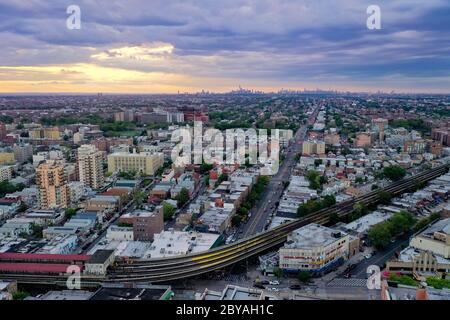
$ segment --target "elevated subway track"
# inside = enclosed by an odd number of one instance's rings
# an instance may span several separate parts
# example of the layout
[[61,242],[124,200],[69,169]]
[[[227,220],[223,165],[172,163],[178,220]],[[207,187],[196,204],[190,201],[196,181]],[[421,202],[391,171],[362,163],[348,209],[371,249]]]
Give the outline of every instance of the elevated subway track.
[[327,224],[331,214],[336,214],[340,217],[344,217],[353,210],[354,205],[359,202],[368,205],[378,202],[380,190],[388,191],[395,196],[403,193],[420,183],[429,181],[447,172],[447,166],[443,165],[394,183],[384,188],[376,190],[342,203],[323,209],[304,217],[243,240],[205,252],[187,255],[182,257],[166,258],[143,260],[135,260],[117,263],[110,273],[107,281],[118,282],[134,282],[147,281],[155,283],[192,277],[226,267],[255,255],[273,247],[278,246],[286,240],[286,236],[292,231],[310,223]]
[[[384,190],[395,196],[399,195],[414,187],[419,183],[427,182],[447,172],[447,165],[442,165],[397,182],[342,203],[335,204],[329,208],[325,208],[294,221],[283,224],[273,229],[260,233],[239,241],[204,252],[175,257],[140,260],[117,261],[114,267],[110,268],[105,278],[82,275],[81,280],[82,287],[98,286],[103,282],[146,282],[157,283],[189,278],[224,268],[282,244],[290,232],[310,223],[327,224],[332,214],[343,217],[350,213],[356,203],[362,203],[368,205],[378,202],[379,198],[379,191]],[[68,276],[64,274],[52,275],[36,274],[0,273],[0,278],[15,280],[20,283],[33,284],[48,284],[65,285]]]

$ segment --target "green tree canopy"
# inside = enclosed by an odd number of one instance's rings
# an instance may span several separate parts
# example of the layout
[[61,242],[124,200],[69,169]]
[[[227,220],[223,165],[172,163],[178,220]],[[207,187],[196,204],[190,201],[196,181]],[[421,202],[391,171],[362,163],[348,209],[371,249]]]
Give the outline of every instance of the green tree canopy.
[[166,221],[172,218],[175,212],[176,208],[169,203],[165,202],[163,204],[163,212],[164,220]]
[[383,175],[387,178],[393,181],[398,181],[404,178],[406,174],[406,169],[400,166],[396,165],[392,166],[386,167],[383,169]]
[[380,203],[385,205],[389,204],[392,198],[392,194],[389,192],[382,190],[378,193]]
[[310,282],[309,281],[311,278],[311,273],[306,271],[300,271],[297,276],[298,280],[304,283]]
[[183,187],[177,196],[176,195],[177,204],[178,208],[180,208],[184,206],[189,200],[189,193],[188,189],[184,188]]

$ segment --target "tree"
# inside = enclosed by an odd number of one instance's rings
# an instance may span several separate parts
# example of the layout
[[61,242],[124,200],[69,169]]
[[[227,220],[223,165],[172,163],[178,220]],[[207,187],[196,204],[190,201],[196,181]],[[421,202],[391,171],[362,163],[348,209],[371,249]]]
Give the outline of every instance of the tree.
[[398,181],[404,178],[406,174],[406,170],[404,168],[400,166],[395,165],[393,166],[385,167],[383,170],[383,175],[389,179],[393,181]]
[[238,215],[234,215],[232,218],[232,225],[235,227],[239,226],[241,223],[243,218],[241,217],[243,216]]
[[258,179],[258,183],[263,185],[264,186],[268,184],[269,182],[269,177],[267,176],[260,176]]
[[164,220],[166,221],[172,218],[175,212],[175,210],[176,208],[170,204],[166,202],[164,202],[163,205],[163,212]]
[[336,204],[336,198],[332,195],[326,195],[323,200],[323,206],[325,207],[329,207],[335,204]]
[[228,180],[228,175],[227,173],[223,173],[218,177],[217,184],[223,183],[221,182]]
[[18,207],[18,212],[21,213],[25,212],[28,208],[28,207],[25,202],[22,201],[20,204],[19,209]]
[[212,168],[213,170],[213,166],[212,164],[208,164],[204,162],[203,162],[200,167],[200,172],[203,174],[210,171]]
[[382,249],[388,245],[391,239],[391,236],[390,231],[386,225],[384,224],[378,224],[371,228],[368,233],[368,237],[372,244],[372,245],[378,249]]
[[282,278],[284,273],[282,269],[278,267],[275,267],[273,270],[273,274],[278,278]]
[[306,177],[310,183],[310,188],[315,190],[320,189],[321,185],[321,183],[320,176],[318,172],[313,170],[311,170],[307,172]]
[[177,204],[178,208],[180,208],[184,206],[189,200],[190,198],[188,189],[184,188],[183,187],[177,196],[176,195]]
[[380,203],[385,205],[389,204],[392,198],[392,194],[386,191],[382,190],[378,193]]
[[131,223],[119,222],[117,225],[120,227],[133,227],[133,224]]
[[298,280],[301,282],[305,283],[309,282],[310,278],[311,280],[311,276],[310,272],[304,271],[300,271],[297,276]]
[[245,217],[248,215],[248,209],[244,207],[241,206],[238,211],[238,214]]
[[43,238],[43,226],[38,225],[33,223],[31,227],[32,227],[32,235],[37,238]]
[[138,192],[135,196],[135,203],[137,207],[141,207],[144,201],[148,196],[148,194],[146,192],[142,191],[140,192]]
[[66,208],[65,211],[65,216],[67,220],[68,220],[76,214],[77,209],[75,208]]
[[364,153],[367,155],[369,155],[369,147],[368,146],[364,146],[363,150],[364,148]]
[[333,225],[339,222],[340,220],[339,216],[338,214],[334,212],[335,213],[330,214],[329,219],[330,224]]
[[388,227],[392,237],[404,232],[410,230],[415,223],[415,219],[409,212],[405,211],[401,211],[401,212],[394,214],[394,216],[386,222],[387,226]]
[[190,220],[190,226],[193,227],[194,227],[195,224],[198,218],[198,214],[196,213],[192,213]]
[[367,208],[364,203],[359,202],[354,205],[352,213],[350,215],[350,220],[355,220],[359,218],[367,213]]
[[431,223],[440,218],[440,214],[438,213],[434,213],[429,216],[420,220],[414,225],[413,230],[416,232],[424,228]]
[[30,294],[28,292],[22,291],[18,291],[13,294],[13,300],[23,300],[29,296]]
[[125,179],[130,179],[128,180],[134,179],[137,173],[136,171],[128,171],[130,172],[124,171],[122,171],[118,173],[118,177]]
[[413,227],[415,223],[415,219],[409,212],[405,211],[401,211],[401,212],[394,214],[392,218],[371,228],[368,233],[369,239],[376,248],[382,249],[388,245],[390,240],[394,237],[400,234],[409,230]]
[[3,197],[7,194],[23,190],[25,187],[25,185],[21,183],[15,185],[7,181],[3,181],[1,182],[0,183],[0,197]]

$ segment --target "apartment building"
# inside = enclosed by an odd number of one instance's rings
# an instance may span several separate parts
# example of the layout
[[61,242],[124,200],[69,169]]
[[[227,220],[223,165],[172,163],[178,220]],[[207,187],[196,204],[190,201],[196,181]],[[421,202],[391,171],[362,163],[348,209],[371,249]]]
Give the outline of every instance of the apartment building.
[[4,181],[8,181],[12,179],[12,175],[13,169],[12,171],[12,166],[0,166],[0,182]]
[[33,129],[29,130],[29,137],[32,139],[43,139],[56,140],[60,138],[60,134],[59,129],[58,127],[45,127],[47,128],[43,128]]
[[363,133],[358,133],[356,136],[355,143],[355,147],[361,148],[362,147],[370,147],[372,143],[372,141],[371,134],[367,132],[361,132]]
[[309,141],[304,141],[302,147],[302,153],[305,155],[316,154],[318,155],[325,154],[325,142],[321,141],[313,140],[307,140]]
[[126,153],[124,152],[114,153],[108,156],[108,172],[119,172],[123,171],[128,172],[136,171],[146,175],[154,175],[159,168],[163,166],[164,162],[164,155],[161,153],[145,153],[147,152],[137,153],[135,151],[132,153]]
[[79,175],[79,179],[84,185],[93,189],[98,189],[103,186],[105,181],[104,177],[103,166],[103,161],[102,152],[97,150],[97,148],[93,145],[83,145],[78,148],[78,157],[77,159]]
[[64,208],[68,208],[70,201],[70,192],[66,175],[64,170],[64,166],[54,161],[50,161],[40,165],[36,171],[36,183],[38,187],[38,201],[40,209],[48,209],[57,207]]
[[8,164],[12,164],[15,163],[15,159],[14,154],[13,152],[1,151],[0,152],[0,165]]

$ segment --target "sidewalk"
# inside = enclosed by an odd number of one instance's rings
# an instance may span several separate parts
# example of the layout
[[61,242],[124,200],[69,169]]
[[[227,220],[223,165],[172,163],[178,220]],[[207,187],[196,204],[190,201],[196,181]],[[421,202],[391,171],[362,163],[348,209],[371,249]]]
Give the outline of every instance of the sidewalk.
[[373,249],[369,248],[365,248],[364,252],[359,252],[354,256],[351,258],[345,261],[343,265],[342,265],[335,271],[329,273],[320,278],[316,279],[314,279],[314,282],[323,283],[321,284],[326,284],[328,283],[337,277],[344,272],[347,267],[352,264],[357,264],[364,260],[364,256],[369,253],[373,251]]

